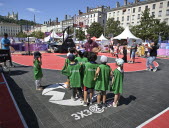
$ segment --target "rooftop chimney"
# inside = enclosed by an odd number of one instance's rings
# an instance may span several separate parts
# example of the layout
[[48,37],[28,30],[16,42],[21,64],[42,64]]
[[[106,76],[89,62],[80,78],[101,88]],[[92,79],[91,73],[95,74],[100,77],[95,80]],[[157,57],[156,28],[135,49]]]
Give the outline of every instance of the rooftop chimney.
[[88,13],[89,11],[89,7],[87,6],[86,12]]
[[124,0],[124,6],[128,5],[127,4],[127,0]]
[[65,15],[65,19],[66,21],[68,16],[66,15]]
[[116,4],[116,8],[119,8],[120,7],[120,3],[118,1]]

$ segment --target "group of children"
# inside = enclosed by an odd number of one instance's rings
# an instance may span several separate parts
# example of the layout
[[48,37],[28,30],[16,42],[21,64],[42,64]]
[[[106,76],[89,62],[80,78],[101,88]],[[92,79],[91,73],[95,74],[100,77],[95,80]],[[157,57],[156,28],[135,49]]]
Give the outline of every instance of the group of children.
[[[107,65],[108,59],[106,56],[102,55],[100,59],[100,64],[96,63],[97,58],[97,54],[93,52],[76,51],[76,49],[72,48],[70,48],[66,58],[64,68],[63,66],[62,74],[66,75],[67,77],[67,84],[68,88],[72,89],[72,97],[71,97],[75,102],[77,94],[80,99],[80,100],[84,100],[84,102],[83,106],[87,106],[88,104],[92,104],[92,99],[94,94],[94,90],[97,96],[97,100],[98,108],[106,107],[106,92],[107,90],[112,91],[115,95],[113,104],[113,107],[117,107],[118,102],[120,97],[121,92],[122,94],[123,80],[123,66],[124,60],[122,59],[116,59],[117,69],[115,69],[112,73],[112,71],[109,65]],[[112,84],[110,84],[110,77],[112,77]],[[88,97],[89,94],[89,99]]]
[[[76,49],[72,48],[70,48],[66,58],[64,66],[61,73],[67,76],[67,82],[68,88],[72,90],[72,94],[71,98],[75,101],[77,97],[77,94],[79,99],[84,102],[83,106],[87,106],[88,104],[92,104],[92,100],[94,93],[94,91],[97,96],[97,100],[98,108],[106,107],[106,92],[107,90],[112,91],[115,95],[113,104],[113,107],[117,107],[120,96],[123,90],[123,66],[124,60],[122,59],[116,59],[117,68],[113,71],[111,69],[109,65],[107,65],[108,59],[106,56],[102,55],[100,59],[100,64],[96,63],[97,58],[97,54],[93,52],[76,51]],[[43,76],[41,67],[42,63],[42,57],[40,52],[35,52],[34,55],[34,75],[36,88],[37,90],[41,90],[43,89],[41,85],[41,79]],[[112,77],[112,84],[110,84],[110,77]],[[89,99],[88,97],[89,94]]]

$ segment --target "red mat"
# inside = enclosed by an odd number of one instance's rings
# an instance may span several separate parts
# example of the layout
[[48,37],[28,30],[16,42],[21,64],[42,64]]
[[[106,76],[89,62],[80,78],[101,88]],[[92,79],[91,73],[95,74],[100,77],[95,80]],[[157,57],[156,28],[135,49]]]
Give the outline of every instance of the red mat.
[[[65,59],[66,58],[62,57],[56,55],[65,55],[67,54],[53,53],[46,53],[42,54],[42,68],[47,69],[57,70],[61,70],[64,64]],[[124,71],[127,72],[141,71],[146,69],[146,59],[144,58],[136,57],[136,62],[135,64],[131,64],[125,63],[124,66]],[[23,65],[28,66],[33,66],[33,56],[14,55],[12,57],[13,62]],[[113,58],[111,54],[109,53],[99,53],[99,55],[105,55],[105,56]],[[116,68],[115,63],[107,63],[111,66],[112,70],[114,70]],[[156,62],[153,63],[157,66],[158,66],[158,63]],[[122,58],[121,54],[119,57]]]
[[155,116],[150,119],[139,126],[136,128],[169,128],[169,108],[167,108],[167,109]]
[[24,128],[24,125],[23,125],[20,117],[16,108],[12,99],[10,95],[7,87],[5,83],[3,85],[2,82],[5,82],[1,74],[0,75],[0,128]]

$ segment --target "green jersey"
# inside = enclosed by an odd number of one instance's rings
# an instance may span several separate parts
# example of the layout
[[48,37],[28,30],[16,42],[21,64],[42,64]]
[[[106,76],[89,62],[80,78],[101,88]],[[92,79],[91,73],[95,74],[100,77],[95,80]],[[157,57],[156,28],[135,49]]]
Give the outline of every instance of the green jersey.
[[67,76],[68,75],[67,68],[70,63],[70,61],[67,57],[67,59],[65,59],[65,63],[63,68],[61,72],[62,72],[62,74]]
[[117,69],[116,68],[113,72],[114,77],[114,81],[112,85],[112,90],[114,94],[116,94],[120,93],[120,95],[123,91],[123,83],[124,73],[120,71]]
[[94,88],[95,87],[95,83],[94,78],[96,70],[99,65],[97,63],[93,63],[87,62],[84,66],[85,70],[84,68],[84,77],[83,82],[84,86],[88,87],[89,88]]
[[108,90],[110,78],[110,74],[111,70],[110,66],[102,64],[100,66],[99,64],[100,71],[98,77],[96,81],[95,90],[100,91],[104,91]]
[[81,65],[76,62],[75,64],[69,64],[67,69],[69,78],[70,80],[70,86],[73,87],[81,87],[82,83],[81,78],[81,72],[80,74],[81,69]]
[[77,57],[75,58],[79,63],[84,64],[88,62],[88,59],[86,57],[80,58],[82,57]]
[[34,76],[35,80],[38,80],[42,78],[43,76],[40,62],[39,60],[35,60],[34,63],[34,69],[33,67],[34,72]]

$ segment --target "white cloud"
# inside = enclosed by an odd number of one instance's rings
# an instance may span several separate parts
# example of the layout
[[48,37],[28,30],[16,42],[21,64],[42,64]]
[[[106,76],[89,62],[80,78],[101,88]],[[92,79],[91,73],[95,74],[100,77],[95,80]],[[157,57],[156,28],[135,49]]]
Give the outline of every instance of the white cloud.
[[0,6],[3,6],[4,4],[0,2]]
[[39,13],[40,11],[36,9],[32,8],[28,8],[25,10],[27,10],[34,13]]

